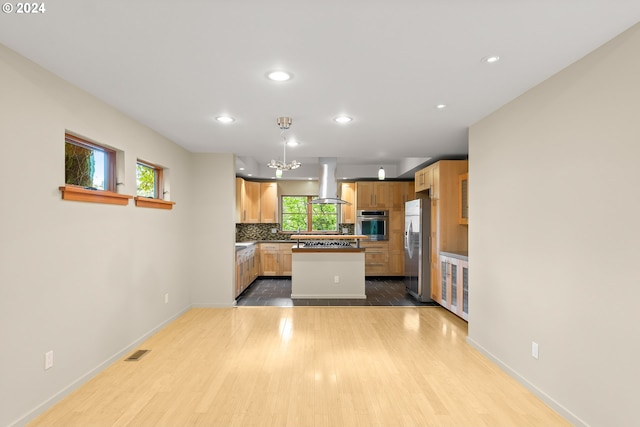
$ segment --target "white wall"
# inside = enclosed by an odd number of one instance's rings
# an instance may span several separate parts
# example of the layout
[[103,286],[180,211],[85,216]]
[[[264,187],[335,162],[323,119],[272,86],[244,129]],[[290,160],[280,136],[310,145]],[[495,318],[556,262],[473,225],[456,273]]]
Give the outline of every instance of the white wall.
[[191,259],[190,269],[193,275],[192,282],[192,302],[194,306],[204,307],[230,306],[235,304],[234,292],[235,272],[235,162],[233,154],[198,154],[194,159],[193,165],[192,188],[194,192],[194,215],[193,220],[195,227],[190,255]]
[[[640,209],[639,169],[640,149],[640,24],[500,109],[470,129],[470,228],[470,301],[469,342],[486,352],[577,424],[597,426],[640,426],[637,386],[640,382],[638,362],[640,331],[637,318],[640,285],[635,267],[639,257],[640,228],[637,216]],[[539,342],[540,360],[531,358],[531,341]]]
[[[192,154],[84,92],[74,87],[0,45],[0,140],[2,147],[0,222],[0,408],[0,425],[22,424],[82,380],[130,350],[131,346],[191,306],[193,291],[208,279],[221,291],[212,291],[207,300],[210,304],[231,305],[233,241],[220,258],[209,257],[206,271],[194,261],[203,245],[193,245],[202,228],[208,228],[208,236],[234,232],[232,213],[213,217],[213,225],[195,209],[203,199],[229,205],[230,213],[234,204],[233,155],[207,156],[217,167],[231,169],[225,176],[213,175],[220,187],[194,185],[193,165],[200,165],[199,155]],[[121,192],[135,195],[135,164],[138,157],[170,168],[171,199],[177,203],[171,211],[134,207],[132,200],[127,207],[89,203],[62,201],[58,187],[64,184],[64,139],[65,129],[125,151],[125,185]],[[44,371],[44,352],[54,350],[54,368]],[[164,303],[164,293],[169,293],[169,304]]]

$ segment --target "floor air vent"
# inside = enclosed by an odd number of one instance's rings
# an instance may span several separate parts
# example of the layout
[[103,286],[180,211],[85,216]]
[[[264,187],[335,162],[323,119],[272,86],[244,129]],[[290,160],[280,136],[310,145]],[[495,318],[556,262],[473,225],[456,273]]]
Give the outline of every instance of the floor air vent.
[[140,360],[143,356],[149,352],[151,350],[137,350],[131,355],[127,358],[126,357],[125,361],[136,361]]

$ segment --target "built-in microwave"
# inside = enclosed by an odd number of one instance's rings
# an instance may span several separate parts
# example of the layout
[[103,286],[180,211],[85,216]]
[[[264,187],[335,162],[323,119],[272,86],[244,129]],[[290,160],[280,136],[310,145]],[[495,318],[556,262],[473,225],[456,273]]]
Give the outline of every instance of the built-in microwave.
[[365,235],[372,241],[388,240],[388,226],[389,228],[388,219],[388,210],[358,210],[356,220],[356,234]]

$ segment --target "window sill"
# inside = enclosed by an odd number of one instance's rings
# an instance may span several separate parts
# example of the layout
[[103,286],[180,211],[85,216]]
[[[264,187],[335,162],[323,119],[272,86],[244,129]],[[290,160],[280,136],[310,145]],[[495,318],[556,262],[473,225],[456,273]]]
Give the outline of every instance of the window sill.
[[149,198],[138,196],[134,198],[136,207],[142,207],[160,209],[171,210],[173,206],[176,202],[171,201],[167,201],[159,199]]
[[111,191],[95,190],[89,190],[79,186],[66,185],[64,186],[58,187],[62,194],[62,199],[64,200],[86,202],[121,205],[127,205],[129,201],[134,196],[123,194],[119,194]]

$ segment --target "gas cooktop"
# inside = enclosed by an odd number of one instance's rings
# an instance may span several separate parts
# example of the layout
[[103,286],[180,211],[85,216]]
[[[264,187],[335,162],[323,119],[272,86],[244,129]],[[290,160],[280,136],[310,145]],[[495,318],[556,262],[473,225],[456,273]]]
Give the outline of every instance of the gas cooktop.
[[303,247],[308,248],[333,248],[350,247],[354,247],[353,243],[343,240],[319,240],[317,241],[305,241]]

